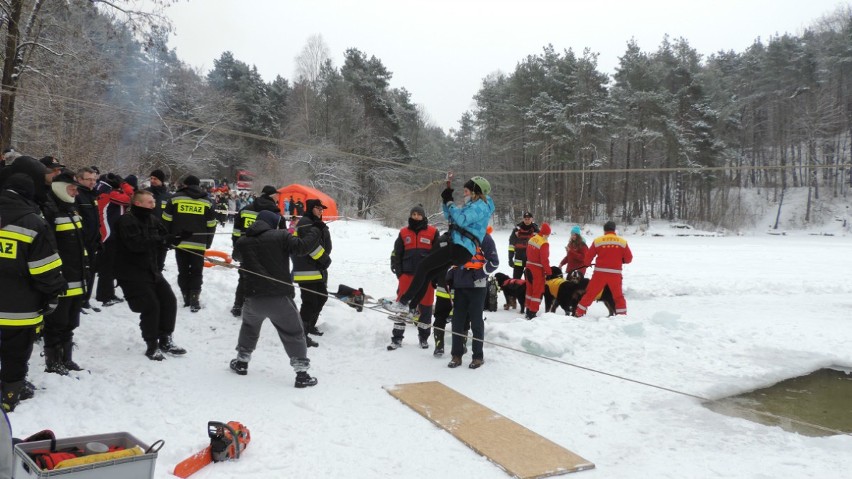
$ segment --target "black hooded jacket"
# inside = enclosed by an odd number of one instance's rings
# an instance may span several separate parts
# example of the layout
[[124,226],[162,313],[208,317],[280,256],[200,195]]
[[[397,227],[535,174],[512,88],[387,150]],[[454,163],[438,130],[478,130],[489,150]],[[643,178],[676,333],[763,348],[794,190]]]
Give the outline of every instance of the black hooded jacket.
[[232,243],[235,243],[239,238],[243,236],[246,230],[251,227],[256,220],[258,213],[262,211],[268,211],[280,213],[279,205],[268,195],[260,195],[250,204],[241,209],[234,223],[232,234]]
[[317,248],[318,232],[315,228],[305,232],[301,237],[297,237],[284,230],[274,229],[264,221],[256,221],[236,243],[234,250],[234,258],[241,262],[241,267],[253,273],[241,274],[246,297],[263,296],[281,296],[294,297],[294,289],[292,285],[275,281],[270,278],[290,283],[290,256],[296,258]]
[[326,224],[311,211],[307,211],[298,221],[294,236],[304,236],[310,232],[316,232],[319,237],[319,241],[315,248],[309,251],[307,255],[293,258],[293,280],[298,283],[326,282],[328,278],[328,269],[331,263],[330,254],[332,250],[332,243],[330,233]]
[[49,300],[56,297],[66,290],[66,282],[61,273],[62,262],[58,255],[53,237],[36,204],[14,192],[9,190],[0,192],[0,292],[0,327],[32,327],[42,322],[42,310]]

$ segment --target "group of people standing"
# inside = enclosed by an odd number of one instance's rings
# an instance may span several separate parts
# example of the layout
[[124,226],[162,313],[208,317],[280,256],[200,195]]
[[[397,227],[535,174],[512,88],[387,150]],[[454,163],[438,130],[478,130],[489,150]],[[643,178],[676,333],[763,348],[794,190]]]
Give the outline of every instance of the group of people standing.
[[[177,297],[162,273],[168,249],[175,249],[178,283],[184,306],[192,312],[200,311],[205,252],[211,246],[218,222],[214,202],[194,175],[185,176],[175,191],[167,189],[165,172],[156,169],[150,173],[150,186],[141,190],[135,175],[101,174],[95,166],[72,171],[52,156],[37,160],[8,149],[0,166],[0,291],[0,397],[4,411],[13,411],[20,401],[33,397],[36,388],[27,380],[28,362],[39,334],[44,340],[45,371],[62,375],[83,369],[74,358],[74,330],[80,325],[80,316],[125,302],[139,316],[145,357],[161,362],[166,356],[187,354],[173,339],[178,307]],[[303,293],[302,310],[279,334],[288,333],[286,348],[297,375],[296,387],[316,385],[316,379],[308,376],[305,330],[320,334],[315,325],[326,298],[327,269],[330,264],[331,240],[321,215],[325,206],[318,200],[307,200],[307,210],[292,233],[285,231],[266,237],[260,212],[274,209],[274,230],[286,226],[270,193],[277,194],[273,186],[266,186],[263,195],[242,210],[256,212],[235,229],[235,253],[247,258],[244,267],[260,272],[274,255],[286,254],[285,272],[274,272],[282,281],[290,281],[289,259],[292,255]],[[251,279],[240,281],[242,297],[258,306],[239,312],[244,321],[237,347],[244,374],[259,328],[259,315],[276,313],[269,317],[293,316],[287,308],[268,308],[262,299],[281,292]],[[255,248],[266,251],[259,255],[250,251]],[[100,308],[92,304],[92,293]],[[243,232],[246,246],[240,246]],[[288,296],[292,307],[292,286]],[[115,293],[120,287],[123,299]]]
[[[415,323],[418,327],[419,347],[428,349],[429,330],[433,329],[434,345],[433,355],[440,358],[444,353],[444,339],[447,320],[452,320],[452,358],[447,367],[454,368],[462,364],[462,357],[467,351],[466,338],[470,330],[472,335],[472,360],[468,367],[475,370],[484,364],[482,345],[484,337],[483,317],[488,276],[499,268],[499,260],[488,222],[494,209],[490,194],[490,186],[484,178],[476,177],[464,184],[465,204],[459,208],[453,201],[451,188],[442,191],[443,212],[450,224],[449,230],[442,234],[429,223],[423,207],[419,204],[410,209],[407,226],[401,228],[391,255],[391,270],[398,279],[397,300],[387,308],[397,313],[388,350],[392,351],[402,347],[406,323]],[[580,301],[575,316],[581,317],[605,286],[610,286],[616,305],[616,314],[626,314],[626,304],[621,286],[621,265],[632,262],[632,254],[626,240],[615,233],[615,224],[609,220],[604,226],[604,235],[594,240],[591,247],[587,246],[579,226],[572,227],[566,253],[558,268],[567,265],[569,275],[584,276],[587,268],[595,263],[595,273]],[[523,281],[526,289],[525,303],[527,320],[535,318],[540,308],[547,279],[552,273],[548,238],[552,232],[549,223],[535,224],[532,213],[526,212],[509,236],[509,263],[514,271],[510,281]]]

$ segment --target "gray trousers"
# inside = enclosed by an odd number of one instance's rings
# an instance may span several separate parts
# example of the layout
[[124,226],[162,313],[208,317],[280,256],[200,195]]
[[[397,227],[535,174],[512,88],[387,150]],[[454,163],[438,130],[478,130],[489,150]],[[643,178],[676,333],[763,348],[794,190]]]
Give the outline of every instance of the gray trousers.
[[242,324],[239,335],[237,348],[239,360],[249,362],[252,353],[256,348],[260,333],[261,327],[265,319],[269,318],[279,337],[290,360],[290,364],[296,372],[308,371],[310,363],[307,354],[306,340],[302,322],[297,308],[291,298],[274,296],[246,297],[242,312]]

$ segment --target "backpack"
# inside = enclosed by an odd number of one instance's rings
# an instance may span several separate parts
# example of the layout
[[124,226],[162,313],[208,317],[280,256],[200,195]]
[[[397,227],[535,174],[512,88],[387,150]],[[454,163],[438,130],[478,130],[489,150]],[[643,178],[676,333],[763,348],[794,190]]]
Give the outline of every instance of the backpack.
[[487,282],[486,288],[487,290],[485,304],[484,310],[492,312],[496,312],[498,308],[498,294],[499,288],[496,280],[493,276],[489,276]]

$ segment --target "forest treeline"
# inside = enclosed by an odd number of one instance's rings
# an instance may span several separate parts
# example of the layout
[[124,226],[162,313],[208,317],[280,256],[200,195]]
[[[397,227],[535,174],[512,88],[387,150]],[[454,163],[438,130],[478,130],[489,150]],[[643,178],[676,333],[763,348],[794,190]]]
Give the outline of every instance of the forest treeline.
[[335,65],[321,35],[308,38],[297,59],[297,72],[265,81],[254,67],[224,51],[205,74],[185,64],[167,46],[170,28],[155,16],[130,16],[111,7],[125,3],[84,0],[2,0],[3,86],[0,108],[0,141],[32,156],[54,155],[72,166],[98,165],[104,170],[145,175],[154,168],[165,169],[174,180],[188,174],[230,179],[239,167],[255,171],[261,184],[307,183],[330,193],[348,216],[404,218],[414,201],[436,211],[444,171],[453,170],[459,176],[482,174],[492,182],[499,223],[515,221],[523,210],[532,210],[539,219],[587,222],[607,217],[629,224],[661,219],[737,228],[751,220],[740,192],[753,188],[779,201],[787,187],[807,187],[811,198],[847,196],[852,179],[852,10],[844,6],[816,21],[803,32],[758,39],[743,52],[725,51],[703,56],[684,38],[666,38],[650,52],[629,39],[613,76],[601,71],[592,49],[556,51],[551,45],[518,61],[514,71],[487,74],[475,96],[475,104],[448,133],[437,127],[406,89],[390,87],[392,72],[381,60],[355,47],[345,50],[343,65]]

